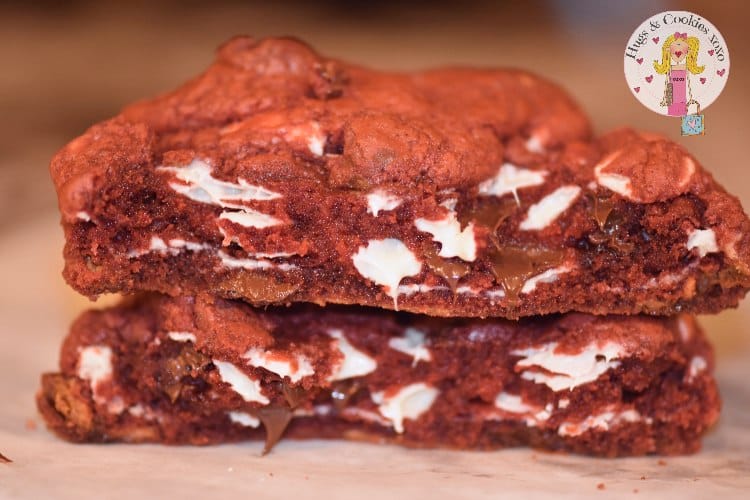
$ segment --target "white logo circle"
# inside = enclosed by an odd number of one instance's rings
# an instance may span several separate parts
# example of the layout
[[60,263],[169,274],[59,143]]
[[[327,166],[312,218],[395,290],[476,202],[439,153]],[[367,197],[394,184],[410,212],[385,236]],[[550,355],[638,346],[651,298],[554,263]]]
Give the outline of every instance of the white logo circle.
[[728,48],[720,32],[709,22],[697,14],[685,11],[667,11],[655,15],[645,21],[637,28],[628,41],[624,55],[624,69],[627,82],[635,98],[652,111],[668,116],[682,116],[706,109],[721,93],[728,79],[730,63]]

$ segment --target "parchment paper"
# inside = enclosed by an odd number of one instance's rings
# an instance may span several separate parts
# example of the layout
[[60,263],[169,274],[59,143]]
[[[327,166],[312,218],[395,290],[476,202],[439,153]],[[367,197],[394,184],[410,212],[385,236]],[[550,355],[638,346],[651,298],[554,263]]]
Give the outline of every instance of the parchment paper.
[[[32,403],[41,371],[56,369],[58,347],[73,316],[87,304],[64,286],[60,276],[61,233],[54,215],[0,238],[0,430],[0,451],[14,462],[0,465],[0,497],[16,499],[62,498],[194,498],[207,499],[248,498],[477,498],[481,497],[526,498],[710,498],[749,498],[750,486],[750,352],[744,348],[745,332],[719,331],[714,337],[724,348],[719,360],[718,376],[725,404],[720,424],[705,441],[704,451],[695,456],[606,460],[517,449],[494,452],[414,451],[396,447],[347,443],[338,441],[283,442],[268,456],[260,458],[261,443],[253,443],[202,448],[135,445],[71,445],[48,434]],[[711,322],[713,329],[736,330],[747,316],[742,310]]]

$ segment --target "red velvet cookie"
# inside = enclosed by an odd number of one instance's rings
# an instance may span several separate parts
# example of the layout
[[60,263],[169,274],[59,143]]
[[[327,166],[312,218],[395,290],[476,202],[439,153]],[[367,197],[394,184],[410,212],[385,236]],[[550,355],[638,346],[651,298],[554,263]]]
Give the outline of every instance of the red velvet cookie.
[[173,296],[206,292],[259,305],[299,302],[356,304],[424,313],[434,316],[515,317],[561,312],[669,314],[682,311],[707,313],[734,306],[750,287],[750,224],[736,198],[726,193],[684,149],[668,140],[624,130],[591,140],[586,117],[560,88],[522,71],[454,68],[402,74],[378,72],[321,56],[295,40],[237,38],[220,48],[216,62],[203,74],[172,93],[127,107],[119,116],[95,126],[58,153],[51,164],[66,236],[64,276],[73,287],[90,297],[106,292],[159,291]]
[[688,453],[699,449],[701,436],[718,417],[719,401],[713,376],[713,353],[691,316],[669,318],[598,316],[575,314],[520,320],[438,319],[371,309],[299,305],[292,308],[257,310],[242,302],[208,296],[172,298],[153,295],[105,310],[85,313],[77,320],[63,346],[59,373],[44,375],[37,403],[48,424],[59,435],[72,441],[101,442],[117,441],[204,444],[264,438],[271,447],[280,437],[384,440],[409,446],[487,449],[521,445],[605,456]]

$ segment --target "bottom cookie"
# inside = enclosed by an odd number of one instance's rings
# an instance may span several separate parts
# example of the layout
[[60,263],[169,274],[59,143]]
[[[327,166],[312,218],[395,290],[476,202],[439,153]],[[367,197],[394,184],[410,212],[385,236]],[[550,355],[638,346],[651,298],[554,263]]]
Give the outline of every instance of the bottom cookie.
[[717,419],[720,403],[712,373],[713,353],[695,322],[689,315],[672,318],[570,315],[528,319],[517,322],[499,320],[439,319],[367,309],[305,306],[261,311],[245,304],[207,296],[174,298],[147,295],[106,310],[86,312],[75,322],[61,352],[60,373],[44,374],[37,403],[50,429],[67,440],[82,442],[158,442],[172,444],[207,444],[265,438],[267,451],[281,438],[339,438],[396,443],[409,446],[484,449],[523,446],[604,456],[690,453],[699,449],[701,437]]

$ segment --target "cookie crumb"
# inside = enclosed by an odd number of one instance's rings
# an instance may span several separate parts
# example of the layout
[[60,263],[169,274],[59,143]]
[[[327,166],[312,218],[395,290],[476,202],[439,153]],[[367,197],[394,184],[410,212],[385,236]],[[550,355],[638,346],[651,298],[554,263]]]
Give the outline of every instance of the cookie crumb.
[[640,480],[646,480],[646,476],[644,476],[646,475],[642,476],[641,475]]
[[12,463],[13,461],[1,453],[0,454],[0,463]]
[[598,484],[597,485],[597,489],[600,490],[604,490],[606,487],[604,483],[600,483]]
[[37,428],[37,424],[35,420],[31,418],[28,418],[25,423],[25,429],[31,431],[35,431]]
[[636,488],[637,489],[633,489],[633,493],[636,494],[640,493],[638,492],[640,491]]
[[667,462],[665,460],[661,459],[659,459],[657,463],[658,463],[659,466],[666,466],[667,464]]

